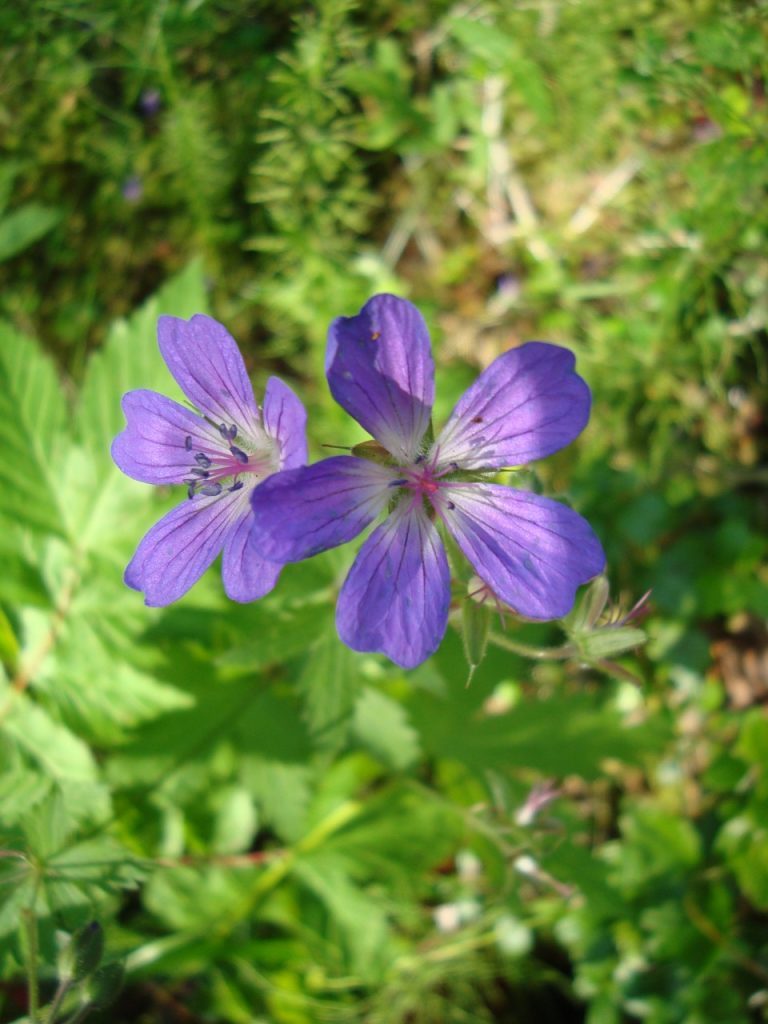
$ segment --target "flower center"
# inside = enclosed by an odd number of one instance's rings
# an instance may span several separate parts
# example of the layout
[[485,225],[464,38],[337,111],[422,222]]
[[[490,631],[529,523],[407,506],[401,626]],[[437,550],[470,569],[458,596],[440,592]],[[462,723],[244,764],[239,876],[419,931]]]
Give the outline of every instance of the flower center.
[[[218,427],[222,442],[212,441],[196,451],[192,436],[186,435],[184,445],[190,456],[191,465],[183,481],[188,486],[187,495],[190,500],[197,494],[204,496],[217,496],[225,492],[234,492],[244,487],[244,482],[239,478],[243,474],[254,474],[258,479],[271,474],[278,468],[276,454],[267,447],[261,450],[254,444],[239,438],[236,425],[227,425],[222,423]],[[223,481],[232,479],[232,484],[225,488]],[[234,444],[237,439],[244,447]]]
[[405,486],[416,493],[426,497],[430,497],[436,493],[440,486],[439,477],[435,475],[434,470],[429,466],[424,465],[418,466],[408,467]]
[[[438,492],[449,482],[443,478],[457,471],[458,467],[454,463],[437,471],[436,461],[426,461],[425,456],[420,456],[413,464],[398,467],[402,476],[392,482],[390,486],[404,489],[411,492],[414,505],[424,499],[428,500],[428,511],[430,506],[439,512],[439,505]],[[448,501],[448,507],[453,509],[453,503]]]

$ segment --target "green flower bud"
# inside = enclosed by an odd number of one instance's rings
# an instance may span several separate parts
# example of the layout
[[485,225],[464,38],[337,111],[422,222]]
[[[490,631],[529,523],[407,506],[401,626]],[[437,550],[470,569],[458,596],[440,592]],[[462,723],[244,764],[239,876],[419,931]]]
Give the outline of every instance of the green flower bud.
[[75,932],[59,954],[57,966],[59,977],[62,981],[79,981],[91,975],[96,969],[101,961],[104,945],[103,930],[98,922],[92,921]]
[[122,962],[112,962],[103,966],[90,978],[84,995],[85,999],[92,1009],[103,1009],[115,1002],[123,987],[125,975],[125,969]]
[[491,612],[486,606],[468,598],[462,605],[462,633],[466,658],[471,668],[475,668],[480,665],[485,655],[490,630]]
[[592,629],[605,609],[609,595],[609,583],[606,576],[602,575],[595,578],[585,592],[575,611],[571,613],[568,623],[569,631],[573,636]]

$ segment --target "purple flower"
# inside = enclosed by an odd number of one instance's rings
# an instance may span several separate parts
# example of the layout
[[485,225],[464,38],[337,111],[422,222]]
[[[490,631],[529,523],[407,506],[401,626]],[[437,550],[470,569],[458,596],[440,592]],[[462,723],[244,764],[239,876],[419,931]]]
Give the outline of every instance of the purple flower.
[[139,107],[142,113],[148,118],[156,115],[159,111],[162,105],[162,97],[160,91],[155,88],[150,88],[142,91],[139,100]]
[[121,191],[124,199],[129,203],[133,204],[139,202],[143,195],[143,184],[141,178],[137,175],[131,175],[123,184]]
[[128,426],[112,443],[112,457],[121,470],[134,479],[153,484],[185,483],[188,497],[151,528],[140,543],[124,574],[126,584],[144,593],[147,606],[164,606],[180,598],[223,551],[222,573],[226,594],[233,600],[248,603],[273,589],[283,563],[267,560],[247,543],[253,517],[248,498],[260,482],[280,469],[299,467],[306,461],[305,412],[301,402],[281,380],[272,376],[267,384],[262,411],[258,408],[238,345],[221,324],[204,315],[195,315],[188,321],[164,315],[158,321],[158,341],[163,358],[182,390],[199,411],[199,415],[162,395],[146,390],[129,391],[121,400]]
[[340,592],[336,621],[341,639],[354,650],[383,652],[402,667],[413,668],[436,650],[446,629],[450,599],[449,567],[438,524],[447,531],[479,575],[502,600],[524,616],[544,620],[562,617],[572,608],[577,587],[599,573],[604,565],[603,549],[586,521],[571,509],[552,500],[493,482],[496,471],[547,456],[573,441],[588,422],[590,389],[574,371],[574,355],[561,347],[534,341],[500,355],[462,396],[438,438],[431,440],[430,419],[434,396],[434,368],[426,325],[414,305],[391,295],[374,296],[355,317],[335,319],[330,328],[325,365],[333,397],[377,440],[354,450],[367,457],[340,456],[272,477],[254,492],[251,500],[256,516],[253,538],[262,554],[285,562],[299,560],[352,539],[382,512],[389,513],[363,545]]

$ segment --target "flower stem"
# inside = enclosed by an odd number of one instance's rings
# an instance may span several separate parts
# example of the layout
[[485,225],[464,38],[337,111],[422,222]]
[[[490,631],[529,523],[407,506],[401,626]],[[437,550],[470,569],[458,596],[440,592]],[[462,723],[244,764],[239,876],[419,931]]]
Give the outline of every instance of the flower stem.
[[21,912],[23,943],[25,954],[25,962],[27,977],[29,1015],[30,1024],[40,1024],[39,1017],[38,957],[38,943],[36,918],[32,908],[24,908]]
[[85,1018],[89,1012],[93,1009],[92,1005],[87,1003],[82,1006],[69,1018],[63,1024],[80,1024]]
[[539,660],[563,660],[573,657],[578,653],[576,648],[571,642],[555,647],[535,647],[514,641],[499,633],[491,632],[489,636],[489,641],[502,648],[523,657]]
[[63,979],[60,982],[50,1006],[47,1011],[46,1018],[46,1024],[55,1024],[56,1017],[63,1001],[71,986],[71,979]]

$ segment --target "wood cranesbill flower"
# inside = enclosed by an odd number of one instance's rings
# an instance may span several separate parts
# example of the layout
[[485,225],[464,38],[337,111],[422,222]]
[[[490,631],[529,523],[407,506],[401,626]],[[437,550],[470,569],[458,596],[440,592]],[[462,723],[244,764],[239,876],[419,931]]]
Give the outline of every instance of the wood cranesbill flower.
[[149,389],[127,392],[121,401],[128,425],[112,442],[112,460],[130,477],[151,484],[185,484],[187,498],[152,527],[140,543],[124,574],[126,584],[144,593],[146,605],[163,606],[179,599],[199,578],[221,552],[224,591],[233,600],[248,603],[273,589],[283,563],[267,560],[247,543],[253,516],[248,498],[260,482],[280,469],[299,467],[306,461],[305,410],[290,388],[275,376],[268,380],[262,409],[258,408],[244,362],[235,342],[223,326],[205,315],[195,315],[188,321],[169,316],[160,317],[157,328],[160,351],[173,376],[198,413]]
[[352,539],[386,510],[389,514],[364,543],[342,587],[337,604],[337,625],[341,639],[354,650],[383,652],[402,667],[414,667],[437,649],[446,629],[450,599],[449,561],[437,527],[445,528],[482,579],[506,603],[528,618],[545,620],[563,617],[573,606],[576,588],[603,570],[603,549],[585,519],[556,501],[492,481],[500,468],[518,466],[554,453],[575,439],[587,423],[590,407],[590,389],[574,371],[574,354],[550,343],[531,342],[500,355],[462,396],[437,439],[431,437],[430,419],[434,396],[434,367],[427,328],[416,307],[392,295],[376,295],[354,317],[335,319],[329,330],[326,367],[331,394],[376,440],[343,455],[272,477],[252,493],[255,547],[266,556],[287,562],[299,560]]

